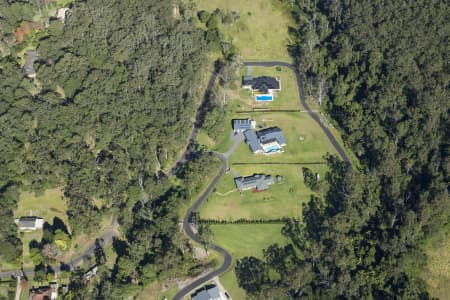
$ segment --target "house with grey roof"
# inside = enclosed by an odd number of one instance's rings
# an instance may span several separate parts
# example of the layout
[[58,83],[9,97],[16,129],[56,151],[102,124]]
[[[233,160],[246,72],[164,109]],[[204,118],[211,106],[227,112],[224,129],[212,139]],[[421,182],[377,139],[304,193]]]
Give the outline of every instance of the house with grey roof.
[[274,180],[272,176],[271,175],[257,174],[253,174],[253,175],[245,177],[237,177],[234,179],[236,186],[239,191],[242,191],[252,189],[256,192],[259,191],[263,191],[268,189],[270,185],[274,184]]
[[279,79],[275,77],[270,76],[266,76],[254,77],[250,75],[246,75],[242,77],[242,87],[251,90],[253,96],[255,96],[255,101],[272,101],[275,94],[281,90],[281,83]]
[[43,228],[44,220],[40,218],[33,216],[24,216],[26,217],[21,217],[15,220],[15,222],[18,226],[20,231],[32,231]]
[[244,132],[245,141],[251,150],[255,154],[262,153],[266,154],[270,154],[283,152],[283,147],[287,146],[287,142],[282,131],[279,127],[271,127],[255,132],[253,129],[249,129]]
[[194,300],[225,300],[226,298],[225,296],[216,285],[208,285],[210,286],[205,286],[194,294],[192,295],[191,299]]
[[232,121],[233,129],[235,133],[242,132],[249,129],[253,129],[256,127],[256,123],[254,120],[248,119],[233,119]]

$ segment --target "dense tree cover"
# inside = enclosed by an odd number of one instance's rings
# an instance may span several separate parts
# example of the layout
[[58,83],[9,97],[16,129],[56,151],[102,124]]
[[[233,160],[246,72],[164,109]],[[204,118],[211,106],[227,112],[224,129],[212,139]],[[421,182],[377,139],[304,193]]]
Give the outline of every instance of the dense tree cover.
[[153,174],[159,166],[164,167],[176,158],[180,148],[184,145],[188,136],[192,116],[196,107],[198,90],[193,83],[198,82],[204,46],[200,32],[183,18],[175,19],[172,15],[172,3],[121,1],[106,4],[91,1],[75,3],[66,22],[52,22],[46,35],[39,40],[37,49],[40,59],[35,65],[37,72],[37,80],[31,84],[22,74],[20,67],[9,56],[2,61],[2,118],[3,135],[2,152],[7,168],[2,168],[7,182],[22,175],[36,189],[57,183],[66,184],[66,195],[70,198],[69,215],[74,229],[88,228],[79,217],[94,216],[97,212],[91,201],[94,196],[105,200],[105,207],[117,206],[125,202],[127,189]]
[[[399,298],[410,299],[429,298],[425,286],[412,270],[411,265],[420,268],[425,258],[417,245],[424,237],[432,234],[449,221],[450,205],[448,195],[449,165],[449,104],[446,89],[448,85],[448,26],[449,6],[443,1],[341,1],[290,1],[297,27],[291,29],[295,42],[291,51],[306,79],[310,94],[325,107],[345,133],[345,139],[362,162],[362,169],[351,172],[335,158],[329,156],[330,171],[326,177],[328,192],[324,200],[313,196],[303,211],[303,223],[288,222],[283,231],[292,241],[291,246],[279,247],[269,257],[265,251],[264,269],[265,277],[248,287],[243,276],[238,280],[251,296],[259,299],[271,296],[280,299],[294,298],[387,299]],[[238,268],[236,272],[238,276],[243,272]]]
[[[187,249],[179,234],[177,205],[187,197],[187,192],[174,186],[161,172],[177,159],[189,136],[200,93],[199,83],[204,65],[206,45],[202,31],[196,28],[188,7],[180,3],[176,14],[172,1],[130,1],[74,1],[65,21],[54,20],[35,37],[35,44],[27,40],[27,46],[36,48],[40,59],[33,65],[37,73],[35,81],[27,78],[23,72],[20,58],[23,45],[10,45],[10,54],[0,59],[0,196],[2,260],[13,261],[20,256],[22,247],[12,217],[22,185],[38,192],[57,185],[63,185],[68,202],[68,214],[71,234],[97,231],[101,216],[114,212],[125,234],[127,247],[122,251],[114,272],[103,276],[101,291],[107,290],[107,280],[117,283],[116,290],[137,292],[127,284],[148,282],[156,276],[169,276],[171,272],[182,273],[186,271],[183,267]],[[42,1],[1,1],[0,22],[6,36],[10,36],[22,21],[32,21],[34,15],[40,12]],[[32,251],[32,259],[39,265],[71,242],[66,232],[52,231],[42,249]],[[23,14],[17,13],[23,7]]]

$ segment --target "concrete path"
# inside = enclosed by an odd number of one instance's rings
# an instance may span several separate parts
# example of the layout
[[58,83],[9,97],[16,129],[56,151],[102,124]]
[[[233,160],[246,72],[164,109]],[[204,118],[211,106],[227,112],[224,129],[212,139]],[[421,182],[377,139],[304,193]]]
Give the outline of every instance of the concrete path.
[[347,164],[347,167],[350,171],[352,168],[351,162],[345,151],[337,141],[329,129],[321,120],[320,116],[315,111],[311,110],[305,99],[303,88],[303,79],[300,72],[295,66],[291,64],[286,62],[276,61],[256,61],[254,62],[244,62],[244,66],[257,66],[268,67],[281,66],[286,67],[293,71],[296,76],[297,86],[298,84],[298,90],[300,101],[306,111],[311,117],[321,128],[334,147],[341,157],[343,161]]
[[226,152],[223,155],[228,159],[231,155],[236,149],[239,145],[240,143],[244,141],[244,137],[243,133],[236,133],[236,135],[233,131],[230,136],[230,137],[233,141],[233,144],[231,148]]
[[[70,262],[66,266],[71,270],[72,270],[80,266],[91,257],[94,255],[96,248],[100,246],[105,247],[112,244],[114,238],[119,236],[119,232],[116,228],[117,224],[115,218],[113,217],[110,224],[96,240],[96,241],[89,245],[84,252]],[[0,278],[7,278],[23,276],[28,277],[34,276],[34,269],[28,269],[24,270],[16,270],[6,271],[0,272]],[[61,266],[52,266],[52,268],[56,274],[61,272]]]
[[[298,69],[293,65],[287,62],[271,61],[262,61],[258,62],[243,62],[246,67],[257,66],[268,67],[279,66],[283,66],[292,70],[296,76],[300,101],[313,120],[317,122],[343,160],[347,165],[348,169],[352,169],[351,162],[346,153],[337,141],[329,129],[324,125],[319,116],[315,111],[311,110],[309,106],[306,102],[303,90],[302,77]],[[188,210],[183,222],[183,228],[190,239],[201,244],[203,242],[200,236],[194,232],[190,223],[191,215],[196,212],[203,202],[213,190],[228,168],[227,160],[244,139],[243,134],[236,134],[232,133],[233,145],[228,151],[223,154],[217,153],[213,153],[221,160],[222,164],[221,169],[202,195],[197,200]],[[220,276],[231,267],[232,258],[229,252],[217,245],[210,245],[210,249],[219,253],[224,259],[223,264],[216,270],[196,280],[182,289],[174,296],[173,300],[180,300],[196,289],[210,281],[214,278]],[[212,87],[216,78],[215,72],[211,77],[208,87]]]

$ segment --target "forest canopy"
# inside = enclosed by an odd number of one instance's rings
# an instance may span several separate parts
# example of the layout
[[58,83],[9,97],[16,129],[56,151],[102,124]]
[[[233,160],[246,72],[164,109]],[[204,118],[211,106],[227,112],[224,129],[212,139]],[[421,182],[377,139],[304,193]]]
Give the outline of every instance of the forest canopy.
[[443,1],[286,1],[290,6],[296,23],[291,32],[294,42],[289,49],[304,77],[306,92],[329,112],[343,132],[346,143],[352,148],[362,164],[362,169],[350,172],[336,158],[328,157],[330,169],[326,179],[330,188],[324,200],[313,196],[303,211],[303,223],[288,223],[283,231],[293,242],[285,247],[273,246],[264,251],[265,260],[257,263],[266,275],[251,283],[245,267],[252,263],[250,257],[238,262],[236,272],[240,285],[254,298],[295,299],[299,298],[350,299],[425,299],[429,297],[427,288],[416,272],[423,267],[426,257],[418,245],[423,239],[435,233],[449,221],[450,209],[448,186],[450,171],[449,142],[449,101],[447,90],[449,83],[448,44],[449,32],[448,27],[449,5]]
[[[95,231],[100,215],[120,207],[130,209],[141,196],[153,188],[154,181],[177,160],[189,136],[193,118],[199,103],[199,88],[206,48],[201,31],[192,24],[189,8],[181,6],[175,15],[172,1],[74,1],[64,19],[44,18],[46,11],[52,8],[52,1],[1,1],[0,8],[1,47],[8,50],[0,60],[0,165],[0,189],[2,196],[1,222],[8,225],[2,226],[1,240],[16,247],[16,256],[20,256],[21,248],[12,219],[12,210],[16,207],[18,188],[23,187],[39,192],[49,187],[63,186],[68,200],[68,214],[72,233]],[[26,75],[23,66],[28,51],[37,51],[38,58],[33,65],[36,72],[35,78]],[[93,199],[102,199],[101,207],[93,204]],[[17,30],[27,33],[18,39]]]

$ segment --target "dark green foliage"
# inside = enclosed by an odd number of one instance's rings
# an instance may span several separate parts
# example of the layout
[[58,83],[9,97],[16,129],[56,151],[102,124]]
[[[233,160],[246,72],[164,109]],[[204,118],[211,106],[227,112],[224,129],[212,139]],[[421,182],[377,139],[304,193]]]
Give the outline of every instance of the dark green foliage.
[[21,240],[17,236],[17,226],[13,222],[13,214],[12,209],[16,207],[18,198],[18,190],[13,186],[8,187],[4,187],[4,190],[0,194],[0,241],[2,246],[0,248],[0,259],[9,262],[17,262],[22,254],[22,244]]
[[238,281],[238,285],[249,293],[253,294],[259,291],[262,285],[266,282],[266,277],[264,265],[264,262],[254,257],[245,257],[236,261],[236,266],[235,270]]
[[[326,177],[328,191],[323,199],[313,196],[303,210],[303,223],[288,222],[282,232],[292,240],[295,259],[283,259],[284,255],[277,247],[265,264],[276,257],[272,270],[281,278],[276,277],[256,290],[249,288],[248,292],[254,294],[283,290],[290,298],[347,299],[428,299],[424,284],[416,277],[420,272],[411,267],[411,261],[417,259],[417,268],[424,265],[424,256],[418,245],[423,238],[434,233],[448,221],[450,206],[448,199],[448,152],[449,124],[448,115],[449,103],[444,90],[448,87],[448,42],[447,17],[450,13],[448,5],[441,1],[342,1],[290,1],[297,26],[291,31],[294,41],[291,51],[305,77],[306,90],[325,107],[345,133],[345,141],[354,151],[362,164],[361,170],[347,170],[346,166],[335,157],[327,157],[330,170]],[[295,261],[290,274],[284,274],[278,266]],[[263,272],[271,269],[266,265]]]
[[208,152],[204,152],[203,153],[201,149],[197,152],[190,155],[195,156],[188,162],[183,165],[177,173],[176,176],[183,181],[183,185],[186,189],[188,199],[190,199],[196,195],[204,185],[206,183],[218,172],[220,163],[218,159]]
[[199,19],[202,23],[205,23],[210,19],[211,15],[210,13],[204,10],[202,10],[198,12],[197,15]]
[[309,168],[305,167],[303,167],[302,170],[305,185],[309,187],[310,189],[314,191],[318,190],[319,186],[319,184],[318,173],[313,173]]

